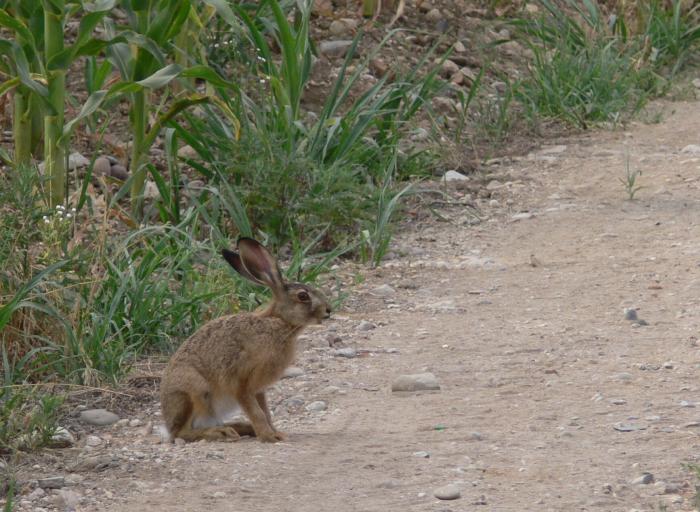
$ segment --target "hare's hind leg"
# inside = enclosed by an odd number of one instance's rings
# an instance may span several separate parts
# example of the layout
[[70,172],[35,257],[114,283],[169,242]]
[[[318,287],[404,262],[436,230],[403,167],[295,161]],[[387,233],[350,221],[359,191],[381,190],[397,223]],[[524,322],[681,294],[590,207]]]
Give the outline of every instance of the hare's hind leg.
[[217,441],[236,441],[241,438],[237,431],[229,426],[217,425],[210,413],[209,406],[202,398],[206,398],[206,395],[199,397],[195,394],[180,391],[169,393],[163,397],[163,414],[166,419],[166,425],[173,438],[181,438],[188,442],[200,440]]

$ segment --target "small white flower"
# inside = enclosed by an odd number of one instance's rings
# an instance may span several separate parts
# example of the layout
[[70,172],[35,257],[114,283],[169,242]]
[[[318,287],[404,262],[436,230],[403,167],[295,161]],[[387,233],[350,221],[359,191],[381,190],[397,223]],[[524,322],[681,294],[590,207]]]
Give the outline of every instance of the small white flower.
[[44,218],[44,222],[45,224],[49,224],[50,222],[48,218]]
[[215,43],[214,46],[215,49],[218,49],[220,47],[219,43]]
[[67,213],[66,216],[66,218],[71,218],[72,216],[72,214],[71,213]]
[[71,212],[75,213],[76,212],[76,208],[71,208]]
[[49,218],[45,215],[42,217],[44,221],[47,221],[48,219]]
[[257,59],[261,62],[266,62],[266,59],[265,58],[261,56],[257,56]]
[[63,207],[60,205],[56,205],[56,210],[61,210]]

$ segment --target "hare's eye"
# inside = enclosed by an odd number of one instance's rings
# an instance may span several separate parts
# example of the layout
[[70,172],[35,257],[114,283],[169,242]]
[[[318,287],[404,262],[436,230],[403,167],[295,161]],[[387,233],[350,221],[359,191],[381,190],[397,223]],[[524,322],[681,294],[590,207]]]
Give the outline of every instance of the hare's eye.
[[305,291],[301,291],[297,293],[297,295],[298,299],[302,302],[308,302],[311,300],[309,294]]

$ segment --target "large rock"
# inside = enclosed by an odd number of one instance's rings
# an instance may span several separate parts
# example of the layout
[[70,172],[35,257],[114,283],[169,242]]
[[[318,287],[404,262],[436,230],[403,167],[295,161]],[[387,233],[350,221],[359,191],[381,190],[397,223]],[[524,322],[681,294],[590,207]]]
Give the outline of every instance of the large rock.
[[421,373],[423,374],[402,375],[395,379],[392,385],[392,392],[408,392],[428,390],[440,390],[440,386],[434,374],[430,373]]
[[83,410],[80,414],[80,420],[88,424],[102,426],[110,425],[117,422],[119,420],[119,416],[111,412],[104,409]]

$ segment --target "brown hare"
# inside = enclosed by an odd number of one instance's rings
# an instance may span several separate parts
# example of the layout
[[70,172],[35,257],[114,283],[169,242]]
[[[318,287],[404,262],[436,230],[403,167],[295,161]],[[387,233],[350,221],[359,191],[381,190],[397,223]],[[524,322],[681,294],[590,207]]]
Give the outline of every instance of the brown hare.
[[[238,253],[223,249],[222,254],[226,261],[242,276],[256,284],[268,286],[272,291],[272,301],[261,311],[225,316],[208,322],[183,343],[170,360],[161,383],[161,406],[166,428],[171,439],[179,437],[186,441],[205,440],[235,441],[242,435],[254,435],[264,442],[274,442],[282,440],[286,437],[274,428],[264,389],[278,380],[294,358],[297,337],[305,326],[318,323],[330,316],[331,309],[326,298],[321,292],[303,284],[285,282],[276,261],[262,245],[250,238],[241,238],[238,242]],[[241,408],[251,423],[224,423],[228,416]]]

